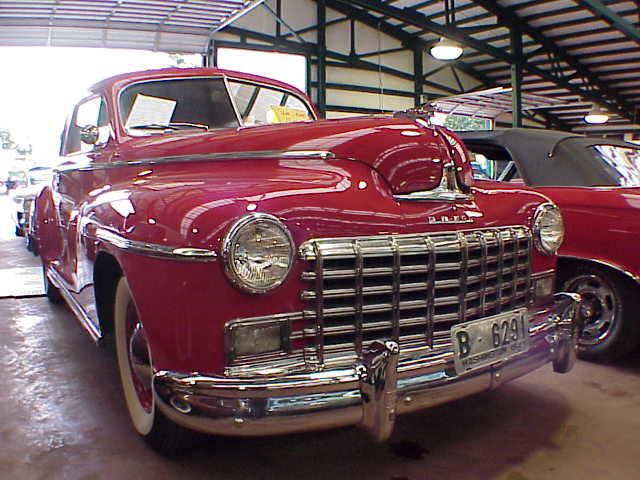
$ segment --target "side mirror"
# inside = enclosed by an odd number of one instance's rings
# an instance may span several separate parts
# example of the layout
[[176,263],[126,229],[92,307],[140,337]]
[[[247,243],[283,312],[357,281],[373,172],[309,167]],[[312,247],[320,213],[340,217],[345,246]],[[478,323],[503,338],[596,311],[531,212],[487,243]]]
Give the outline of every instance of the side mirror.
[[86,125],[80,128],[80,140],[84,143],[89,145],[93,145],[97,143],[99,135],[98,127],[93,125]]

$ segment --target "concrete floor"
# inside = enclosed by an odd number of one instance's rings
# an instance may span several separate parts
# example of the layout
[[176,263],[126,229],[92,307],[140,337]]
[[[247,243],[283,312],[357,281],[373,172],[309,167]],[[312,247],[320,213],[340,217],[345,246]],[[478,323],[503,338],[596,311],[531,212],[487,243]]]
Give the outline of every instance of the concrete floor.
[[[387,480],[456,479],[542,480],[547,479],[640,479],[640,351],[611,366],[580,362],[569,375],[555,375],[549,366],[491,392],[400,418],[389,444],[372,444],[362,432],[355,428],[280,437],[248,439],[228,438],[204,438],[199,449],[179,460],[169,460],[156,455],[134,434],[127,418],[111,352],[95,347],[67,308],[49,304],[44,297],[0,299],[0,411],[0,479],[189,479],[383,479]],[[0,269],[39,265],[39,260],[25,250],[23,240],[13,237],[6,209],[8,202],[5,196],[0,199]]]

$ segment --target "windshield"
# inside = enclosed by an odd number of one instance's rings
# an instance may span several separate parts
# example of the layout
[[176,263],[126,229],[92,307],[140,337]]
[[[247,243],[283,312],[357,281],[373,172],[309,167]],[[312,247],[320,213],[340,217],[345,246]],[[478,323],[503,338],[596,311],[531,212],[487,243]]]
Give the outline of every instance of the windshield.
[[130,135],[138,136],[184,129],[203,129],[237,127],[239,123],[222,78],[181,78],[146,82],[132,85],[123,90],[119,98],[120,117]]
[[589,148],[594,158],[612,179],[616,185],[624,187],[636,187],[640,186],[640,149],[631,148],[609,145],[597,145]]
[[223,78],[217,78],[182,78],[152,81],[134,84],[124,89],[119,98],[120,117],[128,133],[133,136],[137,136],[171,132],[179,130],[223,128],[240,126],[238,115],[242,120],[242,126],[249,126],[312,120],[315,116],[305,101],[291,92],[268,86],[230,79],[228,91]]

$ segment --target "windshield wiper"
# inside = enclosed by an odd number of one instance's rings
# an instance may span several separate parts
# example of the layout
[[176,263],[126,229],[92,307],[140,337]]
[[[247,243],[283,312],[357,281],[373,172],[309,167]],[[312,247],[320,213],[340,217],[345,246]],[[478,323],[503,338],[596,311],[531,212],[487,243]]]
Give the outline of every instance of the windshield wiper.
[[127,128],[132,129],[138,129],[161,130],[168,130],[175,131],[185,129],[190,129],[194,128],[206,130],[210,130],[207,125],[195,123],[188,123],[172,122],[166,124],[154,123],[134,125]]

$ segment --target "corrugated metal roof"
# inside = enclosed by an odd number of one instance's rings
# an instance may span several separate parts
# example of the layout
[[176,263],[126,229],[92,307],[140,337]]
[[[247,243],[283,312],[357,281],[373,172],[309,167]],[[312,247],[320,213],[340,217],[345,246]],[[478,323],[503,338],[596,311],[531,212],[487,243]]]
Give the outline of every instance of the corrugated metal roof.
[[203,53],[206,49],[209,36],[239,16],[260,4],[265,0],[89,0],[45,0],[11,1],[0,0],[0,46],[65,46],[119,48],[130,48],[187,53]]
[[463,72],[479,80],[487,88],[511,86],[511,69],[514,58],[511,51],[511,31],[521,31],[523,56],[519,58],[523,71],[522,84],[523,92],[561,101],[565,106],[548,107],[537,117],[551,122],[556,128],[585,130],[584,116],[594,103],[604,108],[610,113],[610,121],[604,126],[589,126],[587,130],[606,132],[640,131],[640,31],[638,27],[640,20],[639,2],[630,0],[448,0],[455,8],[455,22],[447,21],[443,0],[325,0],[330,7],[380,27],[385,33],[394,35],[410,48],[429,48],[442,34],[465,45],[464,54],[459,60],[442,64],[430,71],[425,71],[424,82],[437,78],[447,69]]

